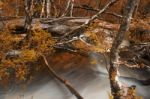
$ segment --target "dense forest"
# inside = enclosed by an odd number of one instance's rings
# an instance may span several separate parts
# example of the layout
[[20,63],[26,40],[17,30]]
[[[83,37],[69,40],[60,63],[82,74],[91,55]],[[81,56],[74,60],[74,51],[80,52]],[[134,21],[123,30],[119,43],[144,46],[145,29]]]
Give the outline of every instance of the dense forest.
[[92,99],[150,99],[150,31],[150,0],[0,0],[0,99]]

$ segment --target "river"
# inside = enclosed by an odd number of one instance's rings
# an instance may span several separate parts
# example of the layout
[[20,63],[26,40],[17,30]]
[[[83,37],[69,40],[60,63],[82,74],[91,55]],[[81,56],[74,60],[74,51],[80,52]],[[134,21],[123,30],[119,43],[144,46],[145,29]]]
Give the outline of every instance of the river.
[[[60,75],[71,82],[75,89],[79,91],[79,92],[84,98],[85,99],[107,99],[109,98],[110,88],[108,76],[105,66],[105,64],[103,56],[93,53],[88,56],[77,55],[74,53],[63,52],[59,52],[54,55],[50,56],[50,58],[48,58],[50,64],[59,75]],[[48,73],[46,69],[39,72],[34,75],[33,80],[24,85],[14,84],[6,90],[2,89],[0,89],[0,99],[76,99],[68,90],[65,86],[55,79]],[[121,77],[119,78],[121,82],[125,85],[136,85],[137,94],[145,99],[150,99],[150,86],[145,86],[141,84],[138,80],[144,80],[149,78],[150,71],[146,70],[130,69],[124,66],[123,65],[120,69],[120,73]],[[92,64],[91,61],[93,58],[96,62],[96,64]]]

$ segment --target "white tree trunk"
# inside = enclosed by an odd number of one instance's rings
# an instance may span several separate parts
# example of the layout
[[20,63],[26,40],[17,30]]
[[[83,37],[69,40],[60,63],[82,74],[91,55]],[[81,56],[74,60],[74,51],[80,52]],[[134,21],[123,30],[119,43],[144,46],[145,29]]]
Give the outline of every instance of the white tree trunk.
[[71,0],[71,6],[70,13],[70,17],[74,16],[73,15],[73,10],[74,4],[74,0]]
[[65,11],[62,16],[64,16],[68,15],[72,17],[73,15],[73,10],[74,4],[74,0],[68,0],[66,9],[65,10]]
[[47,9],[46,7],[47,13],[47,18],[49,18],[51,13],[51,4],[50,0],[47,0]]

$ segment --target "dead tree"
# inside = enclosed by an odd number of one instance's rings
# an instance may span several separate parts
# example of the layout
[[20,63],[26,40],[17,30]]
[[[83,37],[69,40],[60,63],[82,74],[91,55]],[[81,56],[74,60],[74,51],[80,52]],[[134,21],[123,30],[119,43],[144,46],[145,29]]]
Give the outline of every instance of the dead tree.
[[47,9],[46,7],[47,13],[47,18],[51,17],[50,16],[51,10],[51,4],[50,0],[47,0]]
[[[119,47],[121,44],[124,38],[126,31],[128,31],[132,16],[136,6],[137,6],[137,4],[138,0],[128,0],[128,1],[125,11],[123,20],[118,33],[113,43],[112,47],[110,51],[110,61],[109,76],[111,88],[111,92],[114,98],[115,99],[121,99],[123,98],[123,94],[125,93],[122,92],[123,90],[122,86],[119,84],[118,77],[119,57]],[[134,99],[133,97],[132,99]]]
[[73,15],[74,2],[74,0],[68,0],[66,8],[64,14],[63,12],[62,18],[64,16],[68,16],[72,17]]

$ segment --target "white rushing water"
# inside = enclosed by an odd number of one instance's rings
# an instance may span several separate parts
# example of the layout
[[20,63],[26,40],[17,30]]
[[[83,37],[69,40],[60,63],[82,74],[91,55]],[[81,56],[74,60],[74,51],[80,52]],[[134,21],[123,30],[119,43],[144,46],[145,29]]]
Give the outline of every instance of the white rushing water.
[[[108,93],[110,93],[110,88],[109,81],[107,73],[106,69],[105,71],[105,66],[101,66],[104,64],[99,62],[95,65],[90,66],[90,65],[83,69],[82,68],[78,68],[75,66],[70,70],[66,72],[59,74],[69,80],[73,85],[81,94],[84,98],[85,99],[108,99]],[[25,88],[21,88],[17,85],[13,85],[13,88],[10,90],[6,92],[0,93],[0,99],[76,99],[68,90],[68,89],[58,81],[52,78],[50,75],[44,73],[39,75],[31,82],[33,83],[27,84]],[[129,70],[123,73],[124,77],[118,78],[124,83],[122,84],[131,85],[136,85],[137,87],[137,94],[141,96],[145,99],[150,99],[150,86],[145,86],[139,83],[135,78],[137,78],[139,74],[141,78],[141,76],[140,72],[137,73],[137,77],[132,77],[132,75],[130,75],[132,71],[129,71]],[[94,55],[90,56],[93,57],[97,59],[101,59],[99,58],[103,56],[98,56],[94,54]],[[126,78],[125,75],[125,74],[127,74]],[[130,72],[130,74],[127,73]]]

